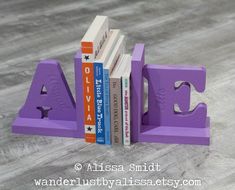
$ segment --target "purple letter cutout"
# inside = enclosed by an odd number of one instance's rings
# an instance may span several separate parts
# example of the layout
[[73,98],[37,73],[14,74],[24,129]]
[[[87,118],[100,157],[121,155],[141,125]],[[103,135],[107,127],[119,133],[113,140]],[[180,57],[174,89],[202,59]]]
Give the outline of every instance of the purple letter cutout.
[[[209,129],[209,119],[207,116],[207,107],[204,103],[200,103],[193,111],[189,111],[190,103],[190,85],[192,84],[199,93],[205,91],[206,73],[205,68],[201,67],[185,66],[169,66],[153,65],[149,64],[144,66],[144,44],[137,44],[134,49],[132,57],[132,73],[131,77],[132,83],[132,96],[131,100],[132,106],[132,142],[155,142],[166,143],[189,144],[195,144],[208,145],[210,140]],[[143,76],[148,80],[148,111],[143,114],[143,104],[142,100],[143,92]],[[175,104],[177,104],[182,112],[177,112],[173,109]],[[179,81],[184,81],[177,87],[174,85]]]
[[76,113],[75,102],[64,75],[59,63],[54,60],[46,60],[40,62],[37,67],[29,92],[27,99],[24,105],[19,112],[18,116],[15,120],[12,127],[12,131],[16,133],[29,134],[51,136],[76,137],[82,137],[81,130],[77,125],[76,118]]

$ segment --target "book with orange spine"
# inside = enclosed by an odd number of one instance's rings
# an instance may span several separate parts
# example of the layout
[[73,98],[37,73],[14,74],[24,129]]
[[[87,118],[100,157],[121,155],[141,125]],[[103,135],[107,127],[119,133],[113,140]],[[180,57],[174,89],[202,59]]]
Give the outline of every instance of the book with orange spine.
[[83,97],[84,105],[84,117],[85,137],[85,141],[88,142],[95,143],[96,141],[96,130],[95,111],[95,107],[94,80],[94,61],[100,50],[104,42],[107,37],[109,29],[108,22],[108,17],[106,16],[96,16],[96,17],[90,26],[86,33],[82,39],[81,43],[82,59],[82,71],[83,87],[84,99]]

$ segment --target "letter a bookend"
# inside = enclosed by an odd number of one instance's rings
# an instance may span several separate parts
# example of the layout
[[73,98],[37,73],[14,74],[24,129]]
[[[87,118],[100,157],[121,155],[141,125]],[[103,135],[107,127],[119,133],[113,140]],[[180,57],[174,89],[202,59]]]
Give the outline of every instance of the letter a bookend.
[[17,133],[26,134],[41,135],[50,136],[73,137],[82,137],[83,129],[77,125],[76,116],[76,109],[75,102],[64,75],[59,63],[54,60],[46,60],[40,62],[37,67],[26,101],[24,105],[20,110],[17,117],[13,123],[12,128],[12,132]]
[[[187,144],[209,145],[210,141],[210,133],[209,128],[210,122],[207,116],[207,106],[203,103],[199,103],[193,111],[189,111],[190,103],[190,88],[192,84],[198,92],[202,92],[205,90],[206,76],[206,71],[204,67],[152,65],[150,64],[144,65],[144,44],[136,44],[136,45],[133,51],[132,59],[131,88],[131,107],[132,105],[131,114],[132,119],[131,132],[131,138],[132,142],[155,142],[164,143]],[[148,111],[143,114],[143,77],[147,79],[148,83]],[[182,112],[178,112],[174,110],[174,106],[176,103]],[[180,81],[182,83],[178,86],[174,85]]]

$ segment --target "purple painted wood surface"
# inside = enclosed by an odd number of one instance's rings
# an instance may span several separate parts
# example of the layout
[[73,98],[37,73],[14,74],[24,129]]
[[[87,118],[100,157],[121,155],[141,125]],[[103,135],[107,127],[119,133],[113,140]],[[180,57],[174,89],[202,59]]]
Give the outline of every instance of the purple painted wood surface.
[[[41,61],[38,65],[36,69],[26,101],[19,113],[19,117],[34,118],[39,118],[43,117],[43,109],[48,109],[48,119],[61,120],[67,120],[74,121],[76,116],[75,113],[75,102],[64,75],[59,63],[54,60],[44,60],[46,61]],[[44,87],[47,91],[42,91]]]
[[140,130],[142,122],[141,120],[143,109],[142,100],[143,86],[142,69],[144,65],[144,44],[136,44],[134,48],[132,56],[131,75],[131,142],[138,142],[139,138]]
[[77,137],[81,136],[80,132],[80,128],[76,124],[76,115],[75,102],[64,75],[59,63],[54,60],[46,60],[39,63],[35,72],[29,92],[26,101],[24,105],[19,112],[18,116],[15,120],[12,126],[12,131],[16,133],[39,135],[54,136]]
[[[202,92],[205,90],[206,76],[206,71],[204,67],[186,66],[176,66],[150,65],[152,64],[144,65],[144,45],[137,44],[133,50],[132,61],[132,71],[131,75],[132,87],[131,98],[132,134],[131,136],[132,142],[155,142],[166,143],[189,144],[199,144],[208,145],[210,140],[209,125],[210,121],[207,117],[207,106],[203,103],[199,103],[194,110],[189,111],[190,105],[190,99],[191,85],[193,85],[198,92]],[[148,111],[143,114],[143,76],[148,80]],[[177,113],[174,109],[174,104],[178,104],[181,111]],[[180,81],[182,83],[178,86],[174,85]]]

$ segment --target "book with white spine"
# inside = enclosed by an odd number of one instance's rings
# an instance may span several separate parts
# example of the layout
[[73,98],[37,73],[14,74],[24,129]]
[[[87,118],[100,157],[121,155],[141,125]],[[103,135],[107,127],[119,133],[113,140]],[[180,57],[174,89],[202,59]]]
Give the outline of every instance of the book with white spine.
[[122,122],[123,130],[123,144],[126,145],[130,145],[131,142],[130,137],[130,116],[130,84],[131,66],[131,56],[129,56],[126,62],[126,67],[124,72],[122,76],[122,114],[123,118]]

